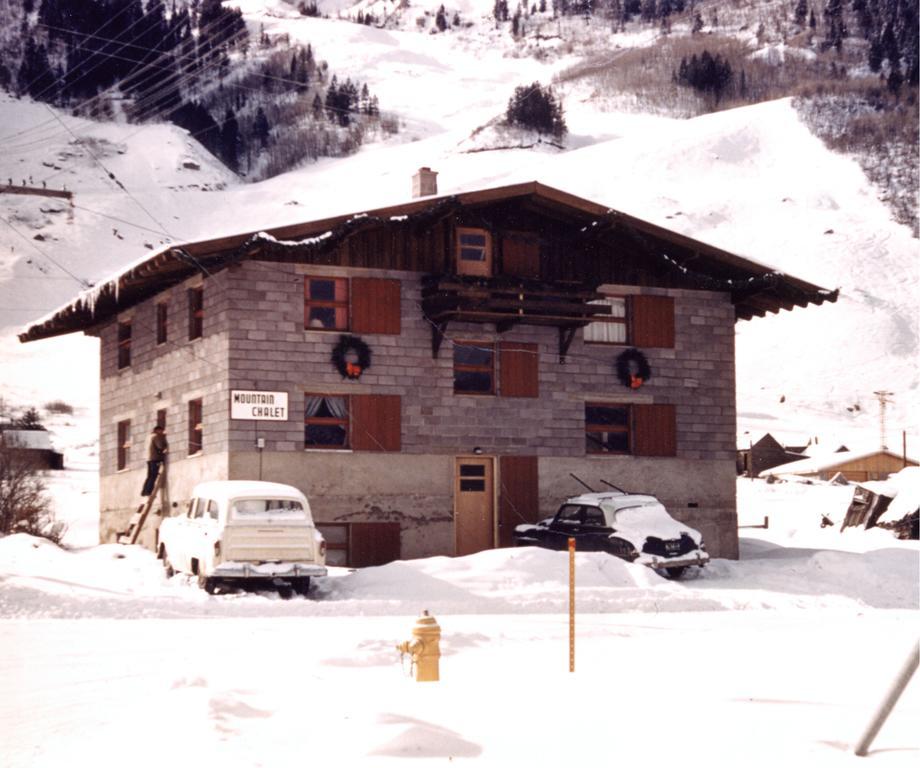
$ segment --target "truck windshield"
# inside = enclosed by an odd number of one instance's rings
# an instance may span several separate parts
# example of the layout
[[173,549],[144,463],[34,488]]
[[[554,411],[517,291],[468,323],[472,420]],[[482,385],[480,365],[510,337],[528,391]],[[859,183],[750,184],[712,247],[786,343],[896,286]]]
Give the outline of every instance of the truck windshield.
[[250,498],[248,499],[237,499],[232,502],[231,509],[234,517],[281,517],[302,518],[306,515],[301,501],[290,499],[280,499]]

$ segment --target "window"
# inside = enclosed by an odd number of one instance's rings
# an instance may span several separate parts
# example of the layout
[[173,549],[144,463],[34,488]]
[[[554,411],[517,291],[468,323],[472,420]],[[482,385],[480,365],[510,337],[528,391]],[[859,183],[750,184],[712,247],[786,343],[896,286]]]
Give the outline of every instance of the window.
[[130,366],[131,362],[132,321],[124,321],[117,324],[117,361],[118,369],[122,369]]
[[307,394],[305,398],[305,448],[349,448],[349,420],[348,397],[338,396]]
[[204,316],[203,293],[203,286],[188,289],[189,330],[188,333],[189,341],[203,337],[203,322]]
[[156,303],[156,342],[158,346],[166,343],[168,339],[168,305],[164,302]]
[[130,460],[130,420],[125,420],[117,423],[117,470],[122,470],[127,468]]
[[203,402],[201,398],[190,400],[188,404],[188,455],[193,455],[202,452],[203,448]]
[[492,343],[462,342],[456,342],[453,347],[454,353],[454,394],[493,394],[495,390],[494,383],[494,349]]
[[167,423],[167,409],[158,409],[156,413],[155,425],[165,430]]
[[457,274],[484,276],[492,276],[492,259],[491,236],[486,230],[465,228],[457,228]]
[[356,394],[351,396],[307,393],[305,397],[305,449],[351,449],[355,451],[396,452],[401,451],[401,397],[397,395]]
[[631,420],[630,406],[606,404],[586,403],[585,408],[586,449],[587,453],[614,453],[627,454],[631,452],[631,439],[630,430]]
[[477,464],[464,464],[459,467],[460,475],[460,492],[485,492],[486,488],[486,469],[485,465]]
[[346,330],[348,326],[349,305],[348,294],[348,280],[344,278],[305,277],[304,325],[307,330]]
[[600,300],[588,302],[593,305],[602,305],[611,307],[611,314],[601,316],[595,321],[586,326],[584,330],[584,342],[589,343],[624,344],[628,343],[627,302],[626,297],[608,297]]
[[628,297],[611,296],[591,303],[611,306],[611,314],[602,316],[584,328],[584,339],[585,343],[630,344],[642,348],[673,348],[675,344],[675,327],[674,298],[666,296],[646,295],[637,295]]
[[640,456],[672,457],[677,455],[677,430],[676,409],[673,404],[638,404],[631,405],[596,403],[585,403],[586,452],[590,454],[629,454]]
[[499,346],[500,380],[500,394],[504,397],[539,397],[539,350],[537,345],[529,343],[501,342]]

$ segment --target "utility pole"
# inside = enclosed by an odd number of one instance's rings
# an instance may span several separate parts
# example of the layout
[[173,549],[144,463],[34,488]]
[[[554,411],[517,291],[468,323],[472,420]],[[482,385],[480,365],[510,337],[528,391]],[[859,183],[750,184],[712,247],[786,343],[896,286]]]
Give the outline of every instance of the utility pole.
[[889,399],[894,393],[883,390],[873,392],[878,397],[880,406],[880,447],[887,450],[886,425],[886,406],[891,400]]

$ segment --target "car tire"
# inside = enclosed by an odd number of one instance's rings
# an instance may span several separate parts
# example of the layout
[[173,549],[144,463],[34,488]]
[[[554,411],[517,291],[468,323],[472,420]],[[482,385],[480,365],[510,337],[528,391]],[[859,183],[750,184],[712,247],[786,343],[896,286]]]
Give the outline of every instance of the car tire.
[[164,571],[167,579],[172,578],[176,572],[174,568],[168,558],[167,553],[164,546],[164,548],[161,548],[161,558],[163,562]]
[[664,569],[663,575],[667,578],[671,580],[677,580],[681,578],[687,570],[687,566],[681,566],[677,567],[672,567]]

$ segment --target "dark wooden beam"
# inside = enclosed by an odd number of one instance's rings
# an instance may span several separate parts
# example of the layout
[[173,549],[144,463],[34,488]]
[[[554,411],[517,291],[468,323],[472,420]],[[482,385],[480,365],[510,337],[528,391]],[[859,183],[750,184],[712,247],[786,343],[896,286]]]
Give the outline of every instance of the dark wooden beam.
[[440,348],[444,340],[448,324],[448,320],[444,320],[436,321],[430,321],[432,329],[432,338],[431,342],[432,346],[432,353],[433,359],[438,359]]
[[559,334],[559,360],[560,364],[565,364],[567,352],[574,338],[577,328],[578,327],[568,327],[568,328],[560,326],[558,330]]

